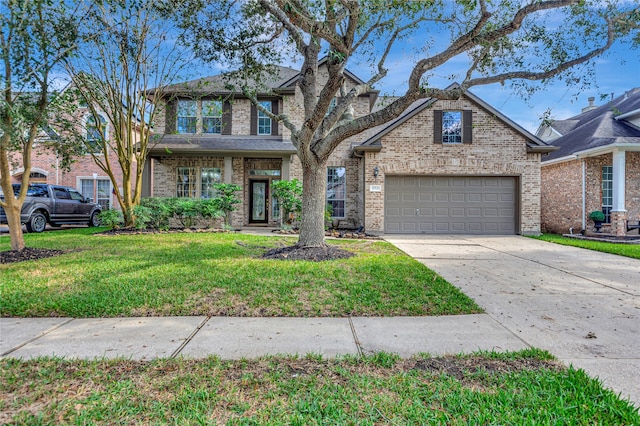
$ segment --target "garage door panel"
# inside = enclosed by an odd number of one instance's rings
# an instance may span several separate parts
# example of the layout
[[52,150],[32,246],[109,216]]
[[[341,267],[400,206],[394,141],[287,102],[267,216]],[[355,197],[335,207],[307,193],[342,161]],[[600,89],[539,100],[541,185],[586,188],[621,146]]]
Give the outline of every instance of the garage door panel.
[[389,233],[457,233],[490,234],[515,234],[517,219],[517,179],[512,177],[477,177],[459,176],[455,177],[403,176],[387,176],[385,183],[385,231]]
[[433,202],[434,200],[433,193],[429,192],[420,192],[418,197],[418,201],[422,203],[429,202]]

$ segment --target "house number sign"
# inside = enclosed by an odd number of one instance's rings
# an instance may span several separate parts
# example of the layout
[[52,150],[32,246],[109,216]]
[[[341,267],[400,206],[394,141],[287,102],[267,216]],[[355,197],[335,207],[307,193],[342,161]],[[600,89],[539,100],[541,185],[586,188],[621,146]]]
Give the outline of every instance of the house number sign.
[[370,185],[370,192],[381,192],[382,190],[382,186],[380,185]]

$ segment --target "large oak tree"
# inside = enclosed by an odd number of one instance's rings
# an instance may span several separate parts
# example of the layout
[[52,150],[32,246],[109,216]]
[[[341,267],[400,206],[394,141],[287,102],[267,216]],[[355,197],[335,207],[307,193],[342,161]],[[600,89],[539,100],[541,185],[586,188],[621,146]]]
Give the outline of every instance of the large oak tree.
[[[262,111],[288,128],[303,168],[303,210],[298,247],[324,246],[323,216],[325,206],[326,168],[328,157],[344,139],[397,118],[410,104],[421,98],[459,99],[470,87],[509,82],[521,93],[543,87],[539,84],[559,78],[571,86],[588,80],[593,60],[604,53],[619,39],[637,47],[640,6],[635,2],[588,0],[432,0],[416,1],[394,0],[220,0],[202,3],[196,0],[188,5],[182,24],[190,31],[188,39],[201,57],[236,69],[250,81],[263,74],[269,64],[286,61],[301,64],[298,86],[304,98],[304,118],[301,125],[297,125],[285,115]],[[405,69],[393,69],[394,73],[404,73],[407,85],[401,96],[383,108],[364,116],[348,119],[352,102],[361,94],[367,92],[391,73],[387,65],[387,59],[400,48],[411,62]],[[467,64],[456,73],[458,85],[441,88],[432,86],[432,76],[453,60]],[[346,66],[357,62],[370,64],[371,76],[364,83],[345,90]],[[324,56],[329,80],[320,80],[318,70]],[[241,89],[256,103],[252,88],[247,85]],[[337,106],[331,110],[331,100],[339,94]]]

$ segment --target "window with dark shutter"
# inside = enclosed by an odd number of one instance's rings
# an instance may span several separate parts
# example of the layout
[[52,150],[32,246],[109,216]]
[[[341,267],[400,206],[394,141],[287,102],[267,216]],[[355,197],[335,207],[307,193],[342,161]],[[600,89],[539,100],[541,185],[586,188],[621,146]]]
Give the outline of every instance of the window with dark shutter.
[[442,110],[434,110],[434,143],[437,144],[442,144]]
[[463,110],[463,133],[462,135],[464,144],[472,144],[472,110]]
[[171,134],[176,133],[177,111],[177,105],[176,107],[177,101],[173,100],[166,103],[165,120],[165,134]]
[[[276,120],[271,120],[271,134],[274,135],[278,135],[278,121]],[[272,101],[271,112],[276,115],[278,114],[278,102],[279,101],[276,100]]]
[[472,110],[434,110],[434,143],[439,144],[472,144]]
[[252,102],[251,106],[250,115],[250,134],[253,135],[257,135],[257,120],[258,122],[257,116],[258,114],[256,104],[255,106]]
[[223,102],[222,125],[222,135],[232,135],[232,104],[228,101]]

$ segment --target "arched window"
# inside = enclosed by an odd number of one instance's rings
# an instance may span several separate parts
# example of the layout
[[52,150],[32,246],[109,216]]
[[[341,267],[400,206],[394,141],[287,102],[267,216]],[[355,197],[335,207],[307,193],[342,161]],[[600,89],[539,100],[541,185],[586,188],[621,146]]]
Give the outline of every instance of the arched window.
[[106,120],[100,114],[98,117],[98,122],[96,122],[96,117],[92,115],[87,118],[86,123],[87,137],[86,142],[87,153],[100,153],[103,142],[107,137]]

